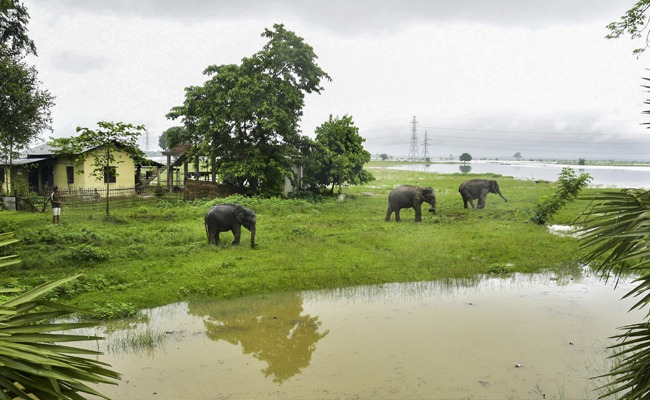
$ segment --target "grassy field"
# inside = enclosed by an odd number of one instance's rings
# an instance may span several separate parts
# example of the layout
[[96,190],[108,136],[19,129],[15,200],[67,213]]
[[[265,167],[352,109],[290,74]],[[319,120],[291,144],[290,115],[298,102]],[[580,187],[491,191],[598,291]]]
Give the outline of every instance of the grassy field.
[[[555,184],[517,180],[507,177],[496,177],[508,202],[504,202],[496,195],[489,195],[484,210],[464,209],[457,188],[465,180],[486,175],[446,175],[386,169],[387,164],[376,162],[367,167],[378,178],[368,185],[343,188],[344,199],[329,198],[319,201],[239,198],[229,199],[255,210],[258,216],[257,249],[251,250],[249,232],[243,229],[241,246],[209,246],[205,236],[203,217],[209,206],[225,199],[192,202],[169,201],[112,210],[107,220],[102,211],[78,211],[63,207],[62,226],[52,225],[50,211],[38,214],[0,211],[0,231],[15,231],[21,242],[11,247],[10,252],[21,255],[24,263],[3,270],[5,277],[17,278],[17,284],[29,287],[58,278],[82,272],[85,276],[55,292],[56,300],[98,310],[98,317],[109,318],[130,314],[141,308],[152,307],[191,298],[227,298],[258,293],[351,286],[356,285],[469,277],[494,271],[533,272],[548,269],[557,270],[576,267],[579,252],[574,239],[551,234],[546,227],[530,223],[530,210],[540,197],[554,192]],[[384,221],[389,190],[400,184],[431,186],[436,190],[438,212],[434,215],[425,212],[422,223],[413,223],[414,210],[402,210],[402,223]],[[552,222],[560,224],[570,223],[587,206],[585,201],[577,201],[562,210]],[[222,241],[229,244],[233,235],[222,232]]]

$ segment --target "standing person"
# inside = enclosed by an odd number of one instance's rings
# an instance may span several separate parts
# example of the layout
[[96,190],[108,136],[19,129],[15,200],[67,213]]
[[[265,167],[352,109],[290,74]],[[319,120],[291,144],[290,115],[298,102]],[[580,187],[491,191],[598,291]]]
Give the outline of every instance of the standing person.
[[53,215],[53,224],[59,224],[60,215],[61,209],[61,196],[59,191],[58,190],[58,186],[54,185],[53,190],[50,199],[52,203]]

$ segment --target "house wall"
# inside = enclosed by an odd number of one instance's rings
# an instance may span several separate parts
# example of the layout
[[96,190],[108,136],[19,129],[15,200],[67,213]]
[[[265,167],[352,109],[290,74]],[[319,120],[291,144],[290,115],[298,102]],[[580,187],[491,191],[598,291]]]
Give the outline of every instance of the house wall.
[[[116,151],[113,155],[116,161],[112,166],[116,167],[117,174],[115,182],[109,184],[109,188],[131,188],[135,186],[135,164],[131,157],[126,153],[122,151]],[[106,188],[103,176],[100,172],[98,177],[93,176],[93,170],[97,167],[93,167],[94,159],[91,152],[84,161],[83,174],[76,174],[82,178],[77,186],[75,176],[75,186],[86,188]],[[102,151],[100,148],[94,151]],[[65,180],[65,169],[64,172],[63,170]]]
[[76,173],[78,167],[75,167],[74,181],[72,184],[68,184],[67,179],[67,166],[74,166],[74,159],[71,157],[61,157],[57,159],[54,165],[54,185],[56,185],[60,188],[66,188],[71,189],[76,187],[80,187],[79,182],[81,175]]
[[[58,158],[54,166],[54,183],[62,188],[75,189],[79,188],[90,189],[106,189],[102,173],[97,177],[93,176],[94,165],[94,159],[91,152],[82,163],[84,164],[75,163],[73,157],[62,157]],[[113,165],[117,170],[116,182],[108,184],[110,188],[133,188],[135,185],[135,172],[136,168],[133,159],[126,153],[122,151],[117,151],[114,155],[116,161]],[[67,178],[67,167],[74,166],[74,182],[69,184]]]

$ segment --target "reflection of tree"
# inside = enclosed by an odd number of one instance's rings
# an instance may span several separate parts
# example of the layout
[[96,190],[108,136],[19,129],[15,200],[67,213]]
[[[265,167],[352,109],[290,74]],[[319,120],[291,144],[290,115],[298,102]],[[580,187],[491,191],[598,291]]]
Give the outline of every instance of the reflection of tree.
[[304,368],[308,367],[317,342],[329,332],[318,333],[321,323],[316,316],[302,315],[302,298],[300,294],[292,293],[279,295],[254,297],[214,303],[189,302],[189,313],[201,317],[207,317],[204,322],[207,330],[206,335],[214,341],[223,340],[236,345],[241,345],[244,354],[252,354],[255,358],[267,362],[268,367],[262,370],[266,377],[273,375],[273,380],[280,383],[297,374]]
[[465,173],[465,174],[470,172],[472,168],[472,166],[470,165],[460,165],[459,168],[460,172]]

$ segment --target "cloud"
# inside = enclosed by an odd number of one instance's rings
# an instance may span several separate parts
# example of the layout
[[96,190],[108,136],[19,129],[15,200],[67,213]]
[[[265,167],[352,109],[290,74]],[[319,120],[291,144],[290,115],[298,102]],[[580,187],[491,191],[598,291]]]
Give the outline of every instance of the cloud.
[[53,56],[51,62],[54,69],[58,71],[74,74],[81,74],[96,70],[100,70],[105,68],[109,62],[105,57],[79,54],[69,51],[63,51]]
[[629,6],[616,1],[566,0],[525,1],[505,0],[465,0],[461,2],[453,0],[330,0],[326,1],[306,0],[282,0],[270,1],[248,0],[192,0],[188,1],[168,0],[61,0],[57,1],[33,0],[40,7],[56,8],[68,12],[101,13],[132,17],[171,20],[189,23],[216,20],[274,18],[280,24],[285,18],[298,19],[310,26],[340,36],[352,36],[393,32],[408,28],[412,24],[436,22],[518,26],[536,28],[565,23],[577,24],[598,19],[614,20],[624,13]]
[[468,152],[475,157],[509,157],[520,151],[526,158],[547,156],[617,158],[634,153],[633,158],[650,154],[645,138],[650,135],[639,123],[646,122],[642,76],[648,76],[643,63],[632,56],[633,40],[605,40],[606,24],[617,19],[629,7],[617,0],[573,0],[517,1],[513,0],[417,1],[345,0],[240,0],[236,1],[200,0],[114,0],[25,0],[32,16],[29,28],[40,54],[35,61],[40,77],[58,100],[53,119],[57,135],[68,135],[71,126],[92,126],[101,119],[145,124],[153,136],[178,123],[164,118],[169,109],[183,103],[185,86],[200,85],[207,78],[200,73],[208,66],[236,63],[260,50],[266,41],[260,34],[274,23],[282,23],[313,47],[320,65],[332,78],[321,95],[307,95],[300,128],[308,136],[331,115],[352,115],[369,152],[408,155],[410,122],[414,115],[420,123],[420,146],[426,129],[431,137],[430,155],[443,156]]

